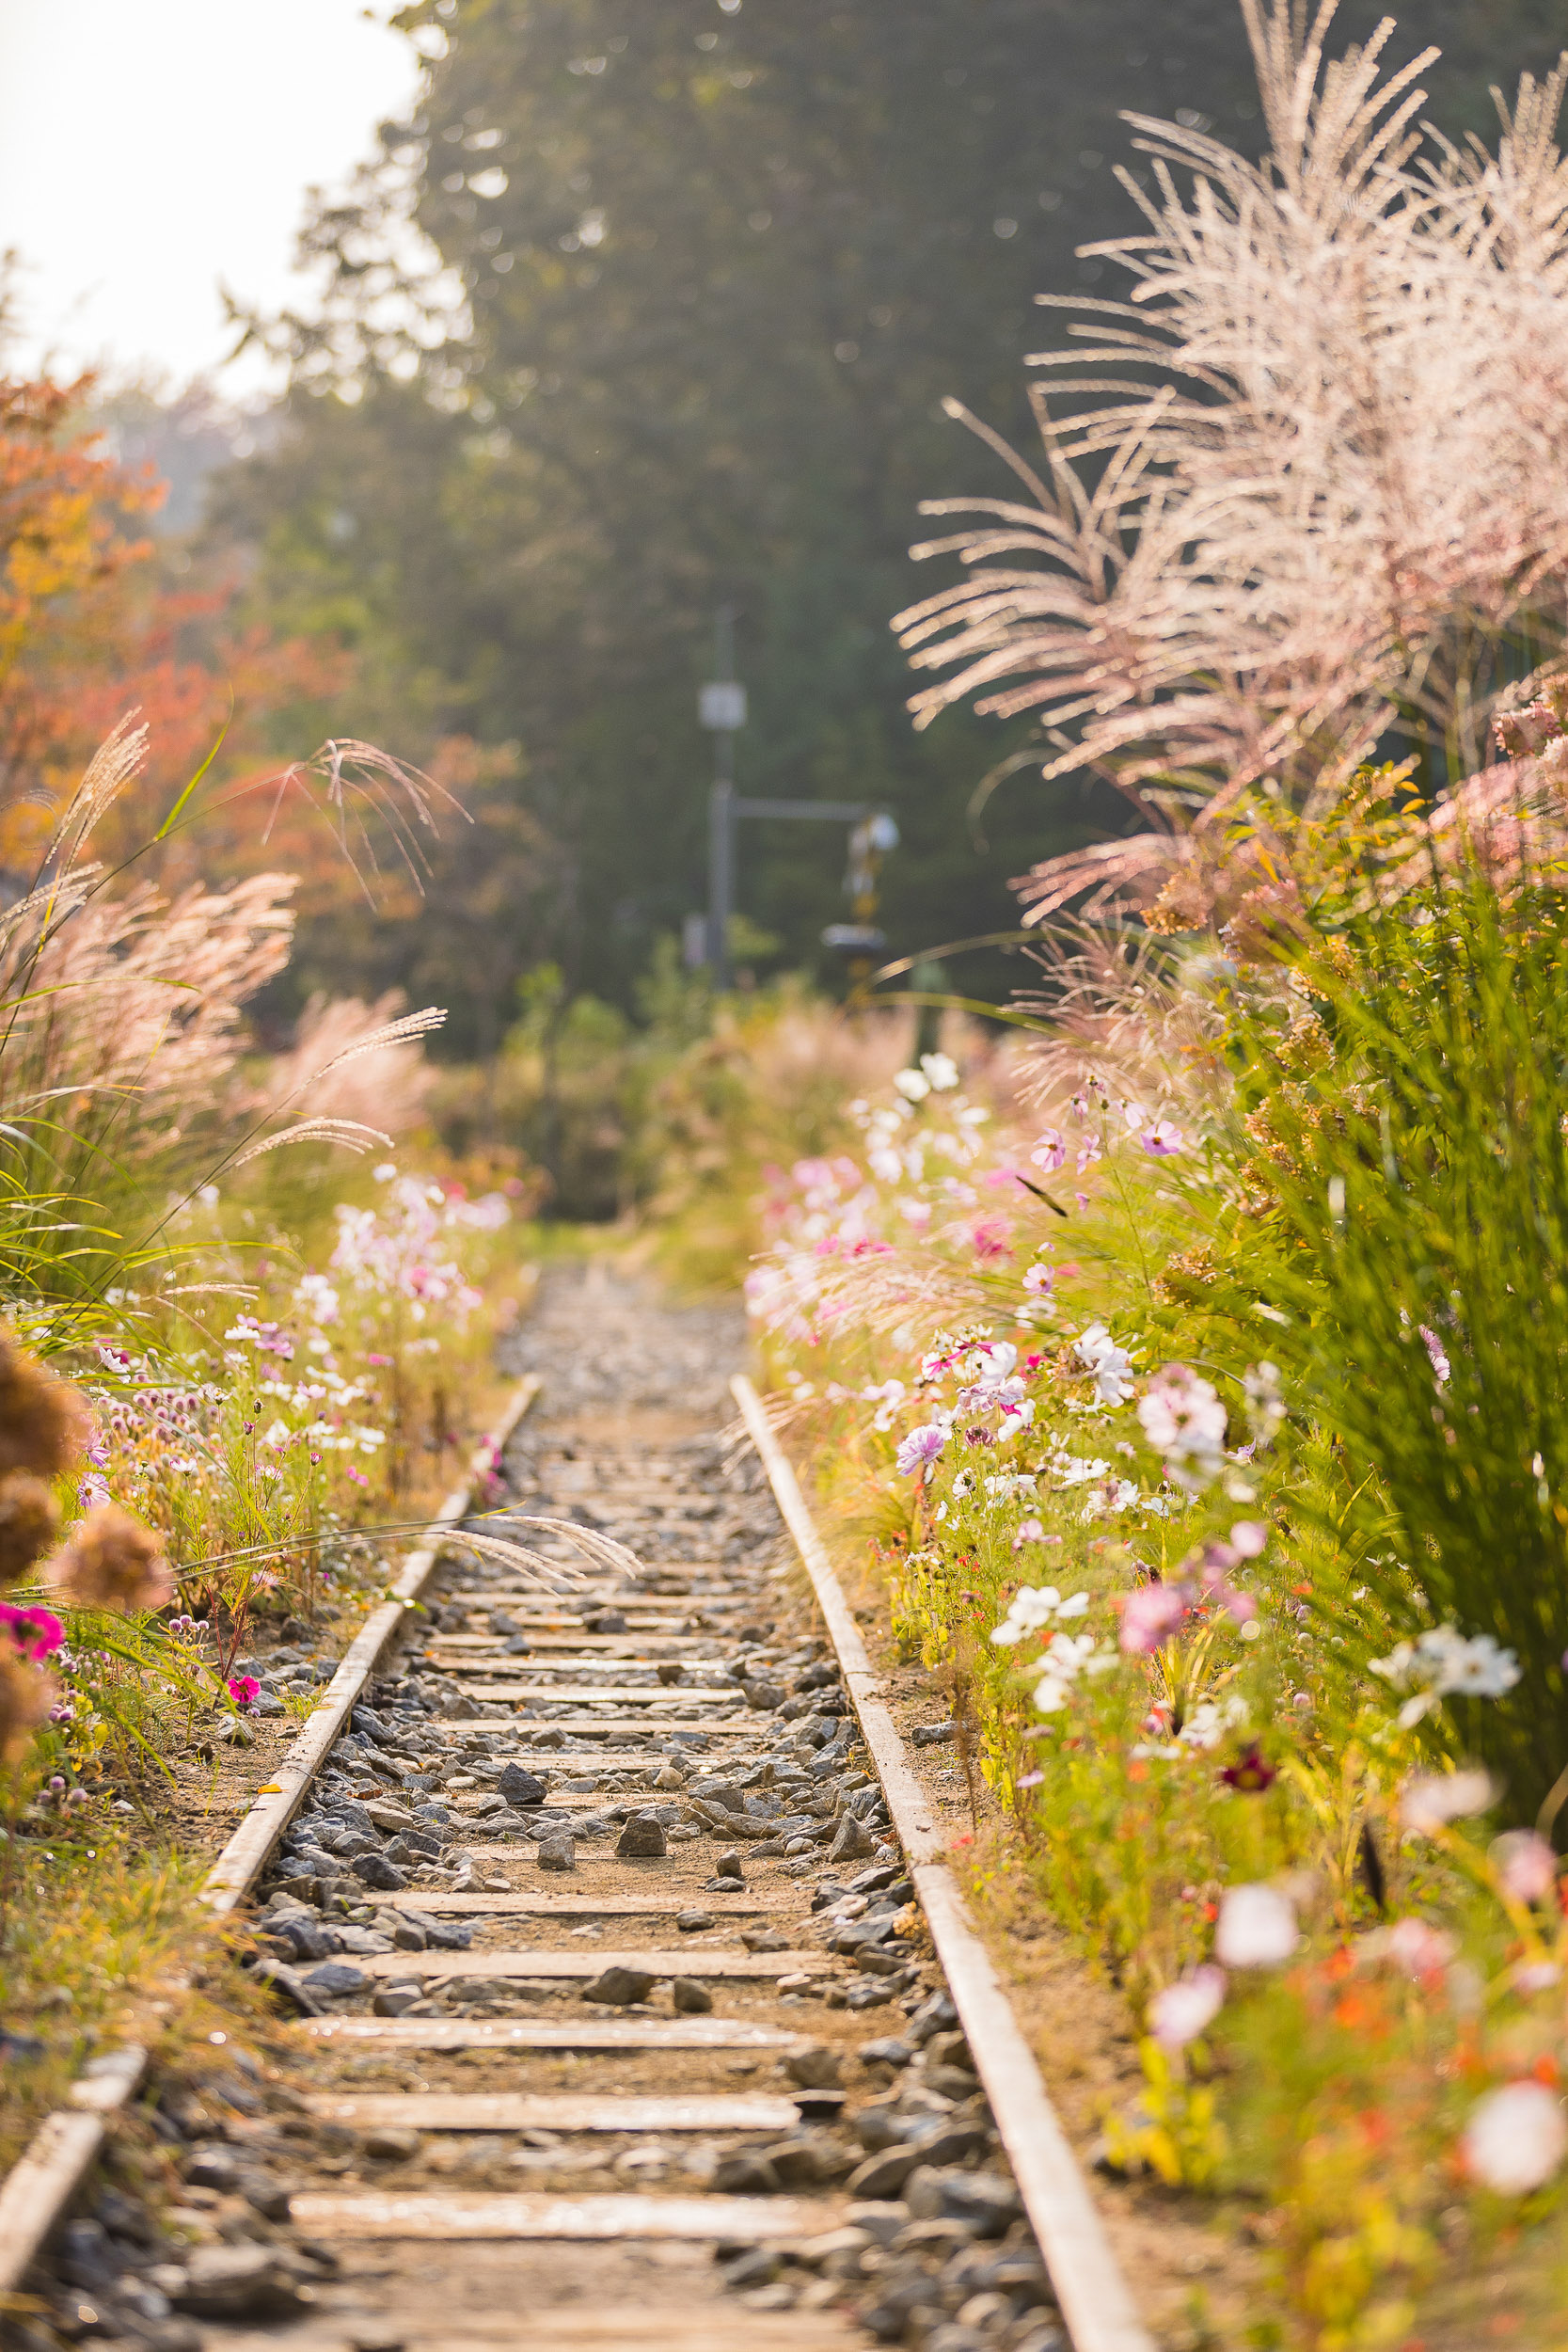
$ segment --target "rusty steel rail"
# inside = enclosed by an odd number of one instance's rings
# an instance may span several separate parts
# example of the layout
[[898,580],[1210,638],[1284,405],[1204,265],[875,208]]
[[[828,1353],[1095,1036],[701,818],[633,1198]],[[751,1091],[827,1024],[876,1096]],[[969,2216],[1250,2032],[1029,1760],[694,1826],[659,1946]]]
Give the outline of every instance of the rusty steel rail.
[[912,1768],[852,1613],[796,1478],[750,1380],[738,1375],[730,1385],[814,1590],[878,1776],[965,2035],[1052,2281],[1075,2352],[1157,2352],[1110,2247],[1102,2222],[1046,2090],[1037,2064],[944,1855],[944,1841]]

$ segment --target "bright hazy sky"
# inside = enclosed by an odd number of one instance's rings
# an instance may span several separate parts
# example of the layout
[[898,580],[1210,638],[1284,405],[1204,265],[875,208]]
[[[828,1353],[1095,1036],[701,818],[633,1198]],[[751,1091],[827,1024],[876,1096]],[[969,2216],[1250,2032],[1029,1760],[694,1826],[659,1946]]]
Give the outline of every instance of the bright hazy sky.
[[[21,361],[106,362],[113,373],[148,368],[179,380],[216,369],[226,348],[218,279],[244,300],[270,309],[304,292],[290,267],[308,185],[340,186],[369,150],[373,125],[405,105],[418,65],[408,40],[387,27],[396,0],[0,0],[0,250],[17,250]],[[239,394],[264,380],[251,361],[216,378],[222,389]]]

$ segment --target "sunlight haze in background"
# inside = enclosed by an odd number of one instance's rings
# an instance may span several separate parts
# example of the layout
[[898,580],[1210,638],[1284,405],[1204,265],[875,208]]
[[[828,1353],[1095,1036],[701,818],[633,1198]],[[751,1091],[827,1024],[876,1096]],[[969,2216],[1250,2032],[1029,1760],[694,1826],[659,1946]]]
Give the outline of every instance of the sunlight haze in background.
[[[406,104],[419,66],[409,40],[387,26],[396,0],[0,0],[0,250],[16,249],[16,338],[8,367],[104,365],[115,376],[142,372],[180,381],[217,370],[234,337],[224,326],[219,279],[243,302],[270,310],[303,299],[309,283],[292,268],[309,185],[341,186],[370,150],[374,125]],[[250,354],[216,379],[225,393],[253,392],[272,381],[272,371]]]

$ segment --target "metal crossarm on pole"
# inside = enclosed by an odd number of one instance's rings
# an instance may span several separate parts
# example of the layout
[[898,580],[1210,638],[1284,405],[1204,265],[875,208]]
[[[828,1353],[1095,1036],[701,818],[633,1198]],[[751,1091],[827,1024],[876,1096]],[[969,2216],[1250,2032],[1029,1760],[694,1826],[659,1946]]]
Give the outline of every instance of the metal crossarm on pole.
[[734,810],[736,817],[763,818],[803,818],[852,823],[860,822],[873,814],[871,804],[863,803],[740,797],[734,802]]

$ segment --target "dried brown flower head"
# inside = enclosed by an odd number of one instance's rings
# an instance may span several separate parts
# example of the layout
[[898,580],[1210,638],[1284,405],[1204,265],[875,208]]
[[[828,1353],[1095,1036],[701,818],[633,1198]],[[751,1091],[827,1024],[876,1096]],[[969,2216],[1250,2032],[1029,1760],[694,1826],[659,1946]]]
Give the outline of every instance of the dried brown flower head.
[[20,1580],[57,1537],[60,1512],[50,1486],[24,1471],[15,1471],[0,1480],[0,1591]]
[[75,1606],[124,1613],[160,1608],[172,1597],[173,1580],[161,1537],[119,1507],[112,1503],[97,1507],[79,1521],[53,1565],[53,1580],[66,1598]]
[[0,1652],[0,1769],[16,1763],[25,1752],[37,1728],[47,1717],[56,1696],[56,1687],[50,1677],[14,1656]]
[[0,1337],[0,1479],[18,1470],[44,1478],[55,1478],[73,1465],[87,1444],[91,1421],[82,1396],[11,1341]]

